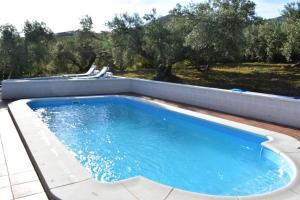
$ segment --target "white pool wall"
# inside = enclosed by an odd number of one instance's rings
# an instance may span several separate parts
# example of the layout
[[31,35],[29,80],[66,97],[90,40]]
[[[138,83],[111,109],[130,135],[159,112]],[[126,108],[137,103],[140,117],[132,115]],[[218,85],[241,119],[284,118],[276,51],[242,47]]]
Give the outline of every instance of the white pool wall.
[[171,83],[129,78],[113,78],[109,79],[67,80],[56,79],[52,80],[6,80],[2,82],[2,99],[18,99],[31,98],[52,97],[75,96],[91,95],[112,94],[132,92],[142,95],[150,96],[158,98],[192,105],[228,113],[252,118],[276,123],[289,126],[300,128],[300,100],[286,98],[281,96],[258,93],[250,92],[235,92],[228,90],[205,87],[186,85]]

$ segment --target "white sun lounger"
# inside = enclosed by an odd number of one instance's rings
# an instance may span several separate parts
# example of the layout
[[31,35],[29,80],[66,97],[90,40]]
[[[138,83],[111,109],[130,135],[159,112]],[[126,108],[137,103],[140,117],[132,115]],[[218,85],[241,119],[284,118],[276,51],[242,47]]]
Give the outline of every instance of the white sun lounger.
[[23,79],[30,80],[44,80],[61,79],[65,79],[75,77],[84,77],[91,76],[91,75],[95,70],[97,67],[97,66],[93,64],[87,72],[82,74],[70,74],[54,76],[42,77],[26,78]]
[[103,77],[109,70],[109,67],[108,66],[104,66],[100,72],[93,76],[78,77],[73,77],[70,79],[95,79]]
[[67,74],[62,76],[65,77],[83,77],[92,75],[92,74],[95,70],[97,67],[94,63],[87,72],[82,74]]

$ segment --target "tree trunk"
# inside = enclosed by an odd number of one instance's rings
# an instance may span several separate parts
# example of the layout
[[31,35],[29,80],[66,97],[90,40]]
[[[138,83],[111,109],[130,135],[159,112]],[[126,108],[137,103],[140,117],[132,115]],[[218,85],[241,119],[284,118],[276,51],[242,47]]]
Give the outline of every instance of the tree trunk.
[[80,70],[82,70],[82,66],[81,65],[76,59],[76,58],[69,57],[68,59],[72,62],[72,64],[78,67],[79,67]]
[[88,65],[86,69],[89,69],[94,63],[97,57],[95,53],[93,52],[88,62]]
[[210,65],[208,64],[204,65],[201,65],[197,67],[197,69],[198,71],[205,72],[210,70]]
[[172,73],[172,66],[170,65],[166,66],[160,65],[158,68],[156,77],[153,79],[163,81],[167,81],[171,80],[174,76]]
[[7,79],[11,79],[11,78],[13,71],[12,69],[9,74]]
[[300,62],[298,62],[296,63],[290,66],[293,68],[300,68]]

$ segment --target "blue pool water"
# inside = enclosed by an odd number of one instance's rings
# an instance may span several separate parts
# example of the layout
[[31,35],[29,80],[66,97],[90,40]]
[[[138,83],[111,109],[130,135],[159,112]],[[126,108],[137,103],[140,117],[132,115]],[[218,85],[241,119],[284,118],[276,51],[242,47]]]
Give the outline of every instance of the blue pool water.
[[77,159],[86,167],[97,180],[104,182],[112,182],[140,175],[163,184],[190,191],[215,195],[249,195],[269,192],[284,186],[290,182],[292,174],[286,161],[274,152],[262,147],[261,143],[267,140],[266,138],[204,120],[198,119],[171,111],[133,99],[114,96],[90,99],[86,98],[74,100],[40,100],[29,102],[29,106],[38,114],[43,121],[65,146],[75,154]]

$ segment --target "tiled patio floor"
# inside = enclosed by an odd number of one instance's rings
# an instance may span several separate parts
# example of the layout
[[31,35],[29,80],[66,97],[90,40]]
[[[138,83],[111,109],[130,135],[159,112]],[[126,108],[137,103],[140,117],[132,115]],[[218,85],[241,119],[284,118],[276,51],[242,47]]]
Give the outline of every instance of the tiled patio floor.
[[1,95],[0,97],[0,200],[11,200],[15,199],[20,200],[44,200],[48,199],[29,158],[20,138],[16,130],[6,107],[6,103],[1,101]]
[[0,111],[0,199],[3,200],[17,199],[20,200],[45,200],[48,198],[45,194],[42,186],[39,180],[30,160],[22,143],[6,108],[2,108]]
[[[46,195],[28,156],[20,138],[9,115],[6,103],[1,101],[1,90],[0,92],[0,200],[9,200],[13,199],[24,200],[43,200],[48,199]],[[286,134],[296,138],[300,141],[300,130],[295,128],[285,127],[278,125],[237,116],[227,114],[196,107],[158,99],[134,94],[125,94],[130,95],[137,96],[155,101],[162,102],[175,106],[202,113],[219,117],[238,122]]]

